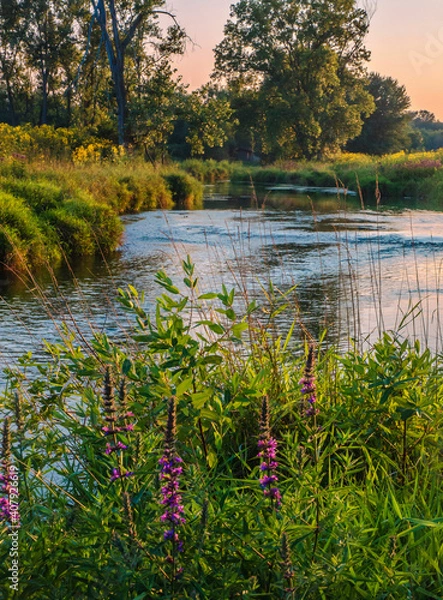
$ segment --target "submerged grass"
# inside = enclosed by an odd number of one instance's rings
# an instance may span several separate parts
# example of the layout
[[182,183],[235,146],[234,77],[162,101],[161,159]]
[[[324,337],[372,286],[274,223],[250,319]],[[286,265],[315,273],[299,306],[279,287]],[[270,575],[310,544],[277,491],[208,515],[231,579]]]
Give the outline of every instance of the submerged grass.
[[[245,299],[242,311],[234,288],[200,294],[192,262],[183,260],[183,290],[161,270],[156,277],[161,291],[152,318],[144,312],[143,297],[132,287],[119,291],[120,302],[130,320],[119,343],[98,332],[90,341],[66,330],[62,342],[47,345],[47,360],[36,368],[31,355],[7,371],[8,385],[1,399],[1,415],[13,423],[7,461],[18,468],[20,499],[20,597],[42,600],[49,598],[183,599],[279,598],[292,599],[440,599],[443,586],[443,500],[441,496],[442,414],[442,357],[387,332],[366,351],[355,348],[343,354],[313,346],[309,349],[292,339],[294,328],[279,336],[274,320],[286,310],[290,322],[294,315],[285,295],[272,307]],[[12,517],[3,520],[0,539],[1,597],[13,598],[9,580]],[[315,404],[306,401],[315,392]]]

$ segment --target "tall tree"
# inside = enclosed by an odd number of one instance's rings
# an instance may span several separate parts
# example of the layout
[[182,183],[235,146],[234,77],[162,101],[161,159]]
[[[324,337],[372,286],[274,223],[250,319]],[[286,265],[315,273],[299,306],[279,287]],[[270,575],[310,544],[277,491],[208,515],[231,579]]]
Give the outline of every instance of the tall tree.
[[360,135],[349,143],[349,150],[378,155],[409,149],[411,142],[411,118],[408,112],[410,105],[410,100],[405,87],[396,80],[390,77],[385,77],[377,73],[371,73],[368,80],[367,89],[374,99],[376,109],[365,122]]
[[70,10],[72,2],[67,2],[63,0],[28,0],[24,6],[27,22],[27,29],[24,43],[26,48],[28,62],[37,74],[41,95],[40,116],[39,120],[40,124],[48,124],[48,105],[51,88],[56,88],[59,84],[58,80],[62,62],[67,62],[73,59],[74,40],[73,35],[73,16]]
[[215,76],[226,81],[238,91],[242,90],[250,96],[254,96],[253,103],[256,113],[262,150],[272,158],[280,155],[314,157],[341,146],[351,137],[355,137],[361,129],[362,117],[373,111],[373,102],[363,83],[364,66],[370,55],[364,46],[364,39],[368,29],[368,18],[366,12],[356,6],[355,0],[241,0],[231,8],[230,19],[225,27],[225,38],[215,49],[216,65]]
[[[184,32],[178,25],[173,15],[164,9],[164,0],[91,0],[93,15],[100,27],[106,50],[117,106],[118,141],[121,146],[126,143],[128,108],[126,63],[131,50],[131,45],[136,36],[144,42],[140,45],[144,48],[149,44],[152,52],[155,56],[155,60],[183,51],[184,37]],[[160,13],[172,18],[172,24],[163,32],[158,20]]]
[[20,86],[20,79],[22,70],[21,65],[21,58],[23,47],[23,41],[25,29],[23,15],[20,4],[17,0],[0,0],[0,66],[1,74],[6,90],[9,113],[9,120],[12,125],[18,124],[18,119],[16,107],[16,98],[18,90]]

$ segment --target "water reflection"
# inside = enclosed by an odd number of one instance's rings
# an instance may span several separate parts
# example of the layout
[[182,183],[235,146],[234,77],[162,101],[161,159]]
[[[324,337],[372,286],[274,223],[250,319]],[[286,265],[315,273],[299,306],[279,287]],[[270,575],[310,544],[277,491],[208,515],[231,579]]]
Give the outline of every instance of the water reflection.
[[[154,274],[162,267],[175,279],[180,279],[180,259],[190,253],[200,274],[202,291],[219,288],[222,283],[241,287],[250,299],[262,297],[262,288],[271,279],[283,292],[296,285],[296,297],[292,297],[293,309],[316,338],[325,327],[328,331],[327,339],[346,346],[351,338],[374,340],[383,328],[396,328],[413,305],[420,303],[415,319],[408,319],[402,334],[420,338],[435,350],[441,350],[440,301],[443,255],[443,213],[433,210],[423,210],[407,201],[361,210],[359,198],[301,195],[224,184],[207,188],[205,210],[192,212],[176,211],[165,213],[157,211],[124,218],[126,229],[123,247],[105,262],[100,259],[91,259],[57,271],[56,280],[48,273],[38,273],[38,289],[23,285],[20,281],[0,282],[2,334],[0,348],[3,363],[9,363],[29,348],[38,353],[43,339],[55,339],[62,321],[74,322],[87,336],[96,329],[118,334],[120,321],[126,319],[115,300],[117,288],[131,284],[146,292],[147,309],[151,307],[159,291],[154,284]],[[283,329],[289,325],[290,315],[283,315],[280,324]]]

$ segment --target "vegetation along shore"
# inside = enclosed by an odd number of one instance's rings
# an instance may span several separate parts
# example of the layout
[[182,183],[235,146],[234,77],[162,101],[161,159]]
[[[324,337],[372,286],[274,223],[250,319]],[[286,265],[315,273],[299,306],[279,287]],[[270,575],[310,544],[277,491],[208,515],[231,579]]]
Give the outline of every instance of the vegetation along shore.
[[[443,150],[408,154],[403,152],[380,157],[355,154],[341,154],[327,161],[282,162],[263,167],[247,165],[237,162],[189,159],[178,163],[153,166],[139,158],[121,154],[117,147],[96,142],[77,144],[72,133],[47,127],[18,129],[3,125],[2,160],[0,164],[0,261],[6,268],[23,273],[27,268],[60,263],[62,259],[86,256],[96,253],[106,254],[117,249],[122,238],[123,229],[119,215],[155,209],[202,209],[203,185],[223,180],[255,186],[289,185],[326,187],[349,190],[358,195],[363,207],[392,198],[406,197],[434,201],[440,198],[443,182]],[[277,193],[271,193],[267,201],[267,206],[282,207]]]
[[[10,524],[20,522],[20,594],[25,598],[168,599],[258,598],[275,599],[438,599],[443,585],[440,563],[443,544],[441,480],[442,416],[441,358],[388,332],[367,351],[354,349],[344,355],[300,339],[296,321],[285,336],[275,337],[274,317],[285,313],[289,322],[294,318],[289,299],[270,287],[260,302],[251,302],[227,288],[201,294],[192,263],[185,259],[182,285],[176,285],[162,270],[156,275],[160,294],[153,319],[143,311],[143,298],[132,286],[118,293],[126,314],[120,343],[99,332],[90,340],[67,330],[61,342],[46,345],[46,358],[37,365],[29,354],[8,371],[8,385],[3,395],[1,529],[5,535]],[[5,536],[0,544],[0,581],[6,582],[11,560]],[[10,502],[11,466],[19,470],[20,510]],[[13,598],[13,592],[5,585],[3,598]]]

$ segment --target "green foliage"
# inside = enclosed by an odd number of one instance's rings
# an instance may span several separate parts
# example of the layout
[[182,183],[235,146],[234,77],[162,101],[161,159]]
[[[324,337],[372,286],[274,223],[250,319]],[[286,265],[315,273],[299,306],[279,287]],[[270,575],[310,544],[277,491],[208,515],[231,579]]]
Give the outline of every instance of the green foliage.
[[56,266],[62,258],[62,248],[66,255],[87,256],[99,251],[106,253],[115,249],[122,233],[122,226],[115,212],[111,207],[93,200],[91,196],[78,188],[73,192],[63,185],[63,177],[60,182],[46,180],[41,174],[37,175],[22,168],[20,179],[11,179],[8,164],[3,172],[8,176],[0,178],[0,192],[2,200],[0,210],[0,222],[2,229],[0,251],[0,262],[15,271],[22,272],[32,267],[46,265]]
[[50,182],[44,181],[21,180],[13,179],[6,179],[0,183],[2,188],[17,197],[24,199],[34,212],[38,214],[52,208],[56,208],[64,200],[64,194],[60,187]]
[[[443,154],[438,152],[424,152],[408,154],[404,152],[378,157],[354,153],[341,153],[326,162],[315,161],[281,162],[274,166],[262,167],[231,165],[231,182],[265,184],[292,184],[298,186],[333,187],[344,187],[357,193],[360,189],[364,203],[373,204],[378,193],[381,201],[407,196],[416,199],[424,198],[434,201],[439,201],[441,189]],[[270,197],[271,203],[276,200]]]
[[[98,252],[106,254],[115,250],[120,242],[123,228],[119,215],[145,210],[178,208],[193,209],[202,207],[203,187],[199,181],[183,170],[168,167],[159,170],[141,161],[102,164],[86,163],[73,165],[64,161],[47,166],[34,161],[29,164],[19,161],[6,161],[0,165],[0,193],[4,194],[5,200],[0,210],[0,224],[2,228],[0,250],[0,262],[21,273],[30,267],[51,263],[51,267],[57,266],[63,256],[89,256]],[[214,161],[208,168],[215,173],[222,173],[227,169],[226,165],[219,167]]]
[[232,7],[231,17],[225,28],[225,38],[216,48],[216,75],[228,80],[233,98],[232,105],[240,122],[241,138],[252,148],[268,158],[313,158],[338,149],[361,131],[362,116],[367,116],[374,110],[372,98],[364,88],[364,63],[370,58],[363,42],[369,25],[366,11],[357,7],[355,0],[339,0],[302,3],[279,0],[270,3],[263,0],[242,0]]
[[9,267],[21,269],[26,266],[29,258],[35,264],[41,264],[47,259],[53,258],[56,251],[45,243],[44,231],[40,222],[29,206],[22,200],[0,190],[0,262]]
[[214,183],[218,181],[229,180],[230,177],[236,165],[225,160],[223,161],[207,160],[189,159],[180,163],[180,167],[187,172],[200,181],[206,183]]
[[208,148],[221,147],[227,142],[238,122],[234,116],[234,112],[230,105],[229,99],[220,94],[216,89],[207,86],[189,95],[187,99],[186,116],[188,127],[186,140],[191,149],[191,156],[203,156]]
[[[145,313],[143,295],[131,286],[118,292],[120,301],[133,323],[118,342],[98,333],[87,345],[66,329],[62,342],[46,345],[47,359],[36,363],[30,354],[23,357],[20,366],[7,370],[8,386],[2,397],[2,416],[13,420],[11,462],[20,468],[20,595],[31,600],[55,598],[144,599],[280,598],[398,600],[439,598],[443,584],[441,568],[443,540],[441,484],[442,418],[441,359],[388,333],[364,353],[355,350],[338,358],[333,350],[317,352],[316,380],[318,415],[305,416],[299,381],[304,371],[304,349],[290,336],[276,336],[273,317],[286,309],[290,318],[291,302],[270,286],[266,307],[243,303],[234,290],[201,293],[193,264],[188,257],[183,263],[183,289],[162,270],[156,275],[161,292],[152,315]],[[186,521],[180,528],[184,552],[178,554],[163,534],[159,465],[170,397],[175,397],[177,407],[176,452],[184,461],[180,482]],[[258,426],[263,394],[269,398],[271,434],[277,439],[278,485],[283,497],[278,511],[259,487]],[[105,372],[111,373],[114,409],[120,425],[130,420],[134,430],[121,429],[114,438],[129,447],[123,452],[106,453],[105,418],[103,387]],[[7,579],[10,542],[7,528],[3,523],[0,540],[1,597],[12,598]],[[109,481],[115,467],[134,474]],[[184,571],[176,578],[178,565]]]
[[169,171],[164,174],[165,180],[172,194],[172,197],[176,208],[189,210],[202,208],[203,194],[203,188],[200,182],[186,173],[178,171]]
[[351,151],[361,152],[376,155],[381,155],[411,149],[411,134],[410,117],[407,111],[410,105],[410,99],[404,86],[400,85],[396,80],[390,77],[385,77],[377,73],[370,73],[367,89],[375,101],[375,111],[365,120],[360,135],[351,141],[348,146]]

